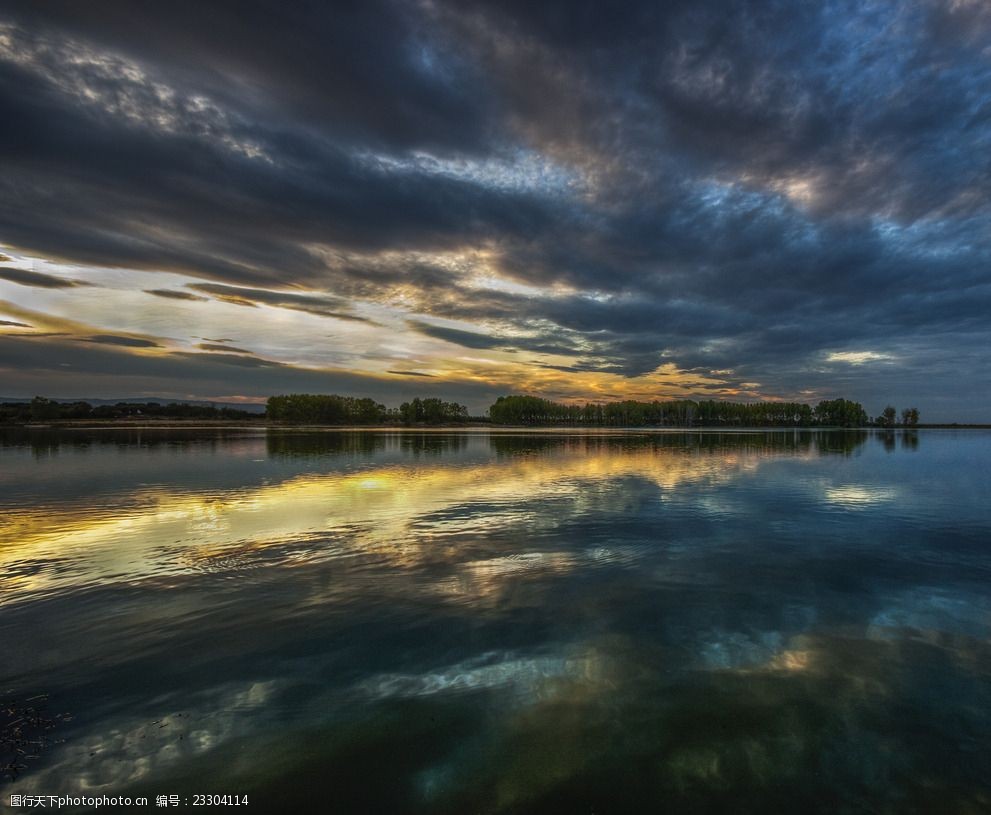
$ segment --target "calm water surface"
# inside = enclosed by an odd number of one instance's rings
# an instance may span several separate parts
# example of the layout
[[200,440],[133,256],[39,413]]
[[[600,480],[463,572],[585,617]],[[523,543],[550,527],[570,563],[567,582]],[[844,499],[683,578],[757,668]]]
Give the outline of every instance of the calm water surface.
[[139,795],[247,794],[254,812],[510,813],[710,812],[977,813],[991,810],[991,432],[951,431],[885,434],[778,432],[559,435],[138,431],[6,432],[0,442],[0,767],[12,763],[2,794]]

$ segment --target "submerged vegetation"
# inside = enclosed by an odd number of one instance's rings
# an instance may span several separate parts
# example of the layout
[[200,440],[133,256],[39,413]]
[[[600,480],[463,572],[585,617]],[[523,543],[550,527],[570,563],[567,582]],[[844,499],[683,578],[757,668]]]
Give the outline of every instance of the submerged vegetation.
[[53,713],[47,709],[48,694],[40,693],[25,699],[11,698],[0,699],[0,779],[15,781],[28,767],[27,763],[40,758],[39,754],[54,744],[62,743],[63,739],[55,738],[51,733],[57,726],[72,719],[69,713]]

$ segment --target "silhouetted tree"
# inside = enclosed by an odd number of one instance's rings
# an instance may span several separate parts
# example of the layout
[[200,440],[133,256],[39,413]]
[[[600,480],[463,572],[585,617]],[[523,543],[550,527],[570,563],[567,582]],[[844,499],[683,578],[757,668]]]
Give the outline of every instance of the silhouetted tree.
[[41,396],[35,396],[30,403],[30,417],[32,421],[47,421],[59,418],[59,407],[58,403]]
[[824,426],[857,427],[866,425],[868,421],[867,415],[860,403],[844,399],[821,401],[814,410],[815,419],[818,424]]
[[905,426],[914,426],[918,424],[919,418],[919,412],[917,408],[911,407],[902,410],[902,424]]

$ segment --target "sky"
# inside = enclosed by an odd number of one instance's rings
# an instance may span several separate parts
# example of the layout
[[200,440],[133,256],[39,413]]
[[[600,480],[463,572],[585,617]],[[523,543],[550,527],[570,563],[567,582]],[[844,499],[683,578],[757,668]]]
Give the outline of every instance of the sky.
[[371,396],[391,406],[416,395],[454,399],[480,414],[499,394],[526,393],[563,401],[688,398],[742,401],[852,398],[874,416],[887,404],[919,407],[922,421],[991,421],[991,4],[981,0],[561,2],[209,2],[183,0],[161,3],[0,0],[0,397],[177,398],[256,402],[276,393],[311,392]]

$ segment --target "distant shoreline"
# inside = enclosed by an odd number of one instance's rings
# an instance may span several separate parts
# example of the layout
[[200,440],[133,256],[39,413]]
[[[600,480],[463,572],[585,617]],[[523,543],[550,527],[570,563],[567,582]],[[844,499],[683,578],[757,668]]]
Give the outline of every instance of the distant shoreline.
[[626,433],[749,432],[870,431],[885,432],[943,429],[991,429],[991,424],[963,423],[936,423],[894,427],[776,426],[633,426],[628,427],[556,425],[499,425],[483,422],[431,425],[349,425],[287,424],[269,421],[260,416],[257,420],[193,419],[121,419],[10,423],[0,423],[0,429],[101,429],[185,429],[274,430],[315,432],[319,431],[350,432],[419,432],[486,431],[496,433],[517,433],[622,434]]

